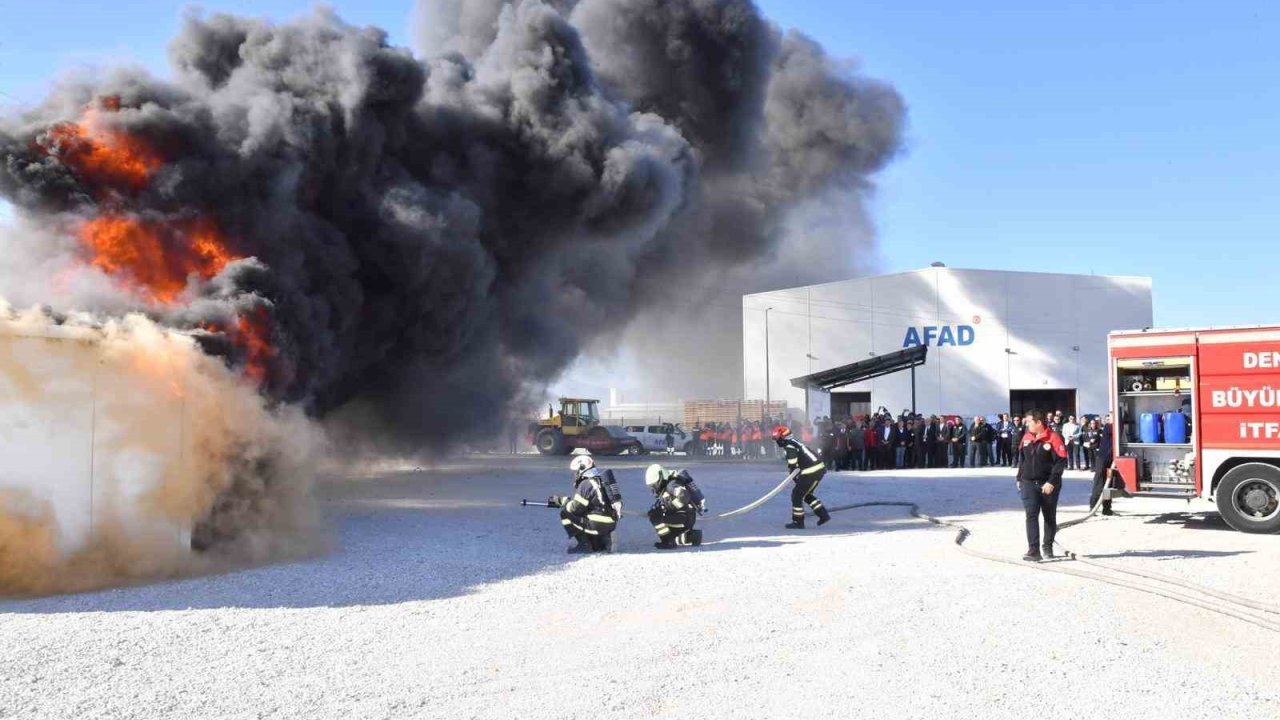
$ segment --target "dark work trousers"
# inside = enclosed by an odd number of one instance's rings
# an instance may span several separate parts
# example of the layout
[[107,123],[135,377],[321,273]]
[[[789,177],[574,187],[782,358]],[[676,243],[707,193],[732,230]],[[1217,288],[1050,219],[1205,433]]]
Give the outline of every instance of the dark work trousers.
[[658,535],[661,542],[668,544],[677,543],[682,538],[688,537],[687,533],[695,527],[697,516],[696,511],[691,507],[687,507],[681,510],[664,510],[660,505],[649,509],[648,516]]
[[791,494],[792,512],[792,518],[796,521],[803,521],[805,513],[804,506],[808,505],[816,514],[821,515],[824,507],[820,500],[816,497],[815,493],[825,474],[825,469],[806,475],[802,474],[797,476],[794,481],[794,486]]
[[[1098,502],[1106,485],[1107,480],[1106,475],[1111,463],[1110,458],[1106,458],[1106,463],[1102,462],[1103,458],[1097,458],[1095,465],[1093,484],[1088,508],[1092,509]],[[1103,503],[1102,510],[1104,514],[1111,514],[1111,501],[1108,500]]]
[[1057,484],[1051,494],[1045,495],[1042,491],[1043,483],[1023,481],[1021,485],[1021,495],[1025,512],[1028,547],[1031,552],[1039,552],[1041,547],[1040,516],[1044,517],[1044,547],[1051,547],[1056,537],[1057,527],[1056,511],[1061,491],[1061,483]]
[[562,509],[560,513],[561,521],[567,534],[572,538],[589,545],[593,551],[601,551],[607,549],[610,537],[617,525],[617,521],[610,516],[596,513],[589,513],[581,516],[573,515]]
[[991,464],[991,446],[985,442],[980,442],[978,450],[978,461],[980,467],[989,467]]

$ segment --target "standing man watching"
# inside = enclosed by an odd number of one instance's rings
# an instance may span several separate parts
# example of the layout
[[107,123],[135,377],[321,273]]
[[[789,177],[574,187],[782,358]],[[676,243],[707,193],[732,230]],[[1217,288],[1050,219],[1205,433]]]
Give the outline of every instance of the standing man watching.
[[957,417],[953,426],[951,426],[949,431],[951,436],[951,468],[963,468],[965,463],[966,447],[966,437],[967,431],[962,418]]
[[[1034,410],[1026,414],[1026,432],[1020,444],[1021,459],[1017,475],[1017,485],[1024,505],[1028,550],[1022,559],[1026,561],[1039,561],[1046,557],[1053,558],[1053,546],[1057,529],[1056,511],[1061,491],[1062,476],[1067,464],[1067,451],[1061,435],[1047,426],[1043,411]],[[1042,547],[1039,517],[1044,516],[1044,534]]]
[[1013,425],[1008,415],[1002,413],[999,418],[999,422],[997,426],[997,442],[996,446],[997,452],[997,458],[996,462],[999,466],[1006,467],[1012,465],[1011,454],[1011,446],[1013,442],[1012,433]]

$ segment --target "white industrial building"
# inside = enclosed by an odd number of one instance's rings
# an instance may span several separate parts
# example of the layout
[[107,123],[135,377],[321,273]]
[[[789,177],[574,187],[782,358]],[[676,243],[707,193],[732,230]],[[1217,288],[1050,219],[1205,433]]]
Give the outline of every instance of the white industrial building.
[[929,346],[926,364],[914,371],[915,410],[925,414],[985,415],[1008,410],[1019,412],[1034,407],[1077,413],[1105,413],[1107,402],[1107,335],[1112,330],[1149,328],[1153,322],[1151,278],[951,269],[939,266],[921,270],[748,295],[743,297],[744,398],[786,399],[791,408],[807,408],[808,416],[856,414],[884,406],[895,414],[912,407],[912,372],[899,372],[833,390],[828,396],[793,386],[792,380],[921,344]]

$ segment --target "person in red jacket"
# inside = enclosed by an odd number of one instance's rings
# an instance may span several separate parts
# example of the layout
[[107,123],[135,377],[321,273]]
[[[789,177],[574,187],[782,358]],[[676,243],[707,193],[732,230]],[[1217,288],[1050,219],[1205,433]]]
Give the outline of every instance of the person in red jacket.
[[879,441],[878,433],[874,427],[869,425],[863,429],[866,460],[864,470],[876,470],[881,469]]
[[[1048,425],[1045,414],[1037,409],[1026,414],[1026,432],[1020,443],[1020,461],[1017,474],[1017,486],[1024,504],[1028,550],[1023,559],[1027,561],[1039,561],[1045,557],[1052,558],[1057,526],[1056,512],[1061,490],[1063,472],[1067,466],[1067,451],[1062,436]],[[1044,517],[1044,544],[1040,546],[1040,514]]]

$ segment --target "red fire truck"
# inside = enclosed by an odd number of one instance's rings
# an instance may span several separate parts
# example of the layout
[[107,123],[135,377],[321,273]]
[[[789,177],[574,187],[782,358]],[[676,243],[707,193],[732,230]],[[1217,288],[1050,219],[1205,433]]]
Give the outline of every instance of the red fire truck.
[[1110,393],[1116,444],[1116,467],[1130,493],[1173,497],[1200,498],[1214,502],[1225,521],[1236,530],[1254,533],[1280,533],[1280,327],[1228,328],[1113,332],[1109,337]]

